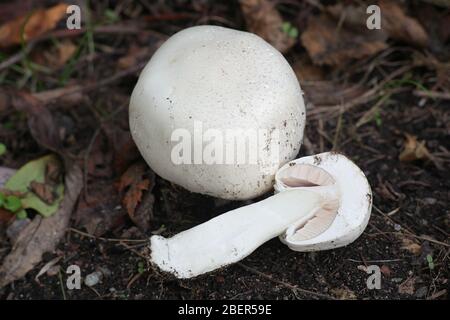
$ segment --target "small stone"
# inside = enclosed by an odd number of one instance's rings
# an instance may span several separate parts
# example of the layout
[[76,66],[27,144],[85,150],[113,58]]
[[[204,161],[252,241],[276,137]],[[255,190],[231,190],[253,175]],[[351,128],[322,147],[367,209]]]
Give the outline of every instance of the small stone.
[[358,264],[357,269],[364,272],[367,272],[367,267],[363,265],[359,265]]
[[396,231],[400,231],[402,229],[400,225],[398,224],[394,224],[394,228]]
[[92,273],[87,275],[84,281],[84,284],[87,286],[92,287],[98,284],[101,280],[103,276],[103,273],[99,271],[96,271]]

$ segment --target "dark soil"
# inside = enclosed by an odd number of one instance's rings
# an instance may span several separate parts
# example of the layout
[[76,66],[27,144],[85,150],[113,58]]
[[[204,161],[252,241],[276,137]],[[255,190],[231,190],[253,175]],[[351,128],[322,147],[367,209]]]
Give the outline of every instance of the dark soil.
[[[444,146],[450,149],[449,140],[445,137],[449,116],[448,106],[438,105],[428,108],[419,108],[396,99],[394,107],[383,112],[382,126],[369,125],[361,130],[365,132],[352,137],[345,129],[341,132],[339,140],[347,142],[338,149],[355,161],[367,175],[374,193],[374,209],[367,229],[357,241],[346,247],[330,251],[311,253],[299,253],[291,251],[277,239],[272,240],[262,246],[239,264],[190,280],[178,280],[168,275],[161,274],[150,266],[143,273],[139,273],[139,264],[146,260],[124,247],[113,242],[93,239],[73,232],[69,233],[59,248],[63,253],[62,276],[66,278],[64,271],[71,264],[80,265],[83,277],[100,267],[107,268],[113,273],[92,289],[85,286],[80,290],[65,290],[66,297],[72,299],[221,299],[267,299],[322,298],[326,297],[394,299],[401,298],[425,298],[448,287],[448,245],[438,243],[448,240],[449,171],[438,171],[431,163],[402,164],[397,158],[404,139],[399,128],[406,132],[420,132],[421,139],[425,139],[432,150],[434,146]],[[183,190],[173,189],[176,201],[171,208],[183,215],[183,221],[173,222],[166,219],[167,213],[162,206],[156,205],[154,229],[158,229],[161,224],[171,227],[164,234],[176,233],[206,220],[215,213],[224,212],[240,204],[232,203],[218,208],[213,199],[187,193]],[[24,279],[16,282],[3,293],[3,297],[19,299],[61,299],[63,294],[58,276],[41,276],[39,285],[34,279],[42,263]],[[377,264],[383,272],[380,290],[369,290],[366,285],[368,275],[358,266]],[[421,250],[418,256],[402,248],[402,241],[405,237],[421,244]],[[311,141],[319,140],[314,127],[316,123],[310,123],[306,132]],[[398,291],[408,281],[413,282],[411,291],[404,293]],[[357,113],[353,117],[346,113],[343,118],[344,123],[352,124]],[[430,270],[426,256],[433,255],[434,269]],[[158,188],[167,188],[167,183],[159,180]],[[392,215],[387,214],[397,208],[401,208]],[[427,241],[427,236],[437,241]],[[52,256],[47,256],[45,261],[51,260]]]

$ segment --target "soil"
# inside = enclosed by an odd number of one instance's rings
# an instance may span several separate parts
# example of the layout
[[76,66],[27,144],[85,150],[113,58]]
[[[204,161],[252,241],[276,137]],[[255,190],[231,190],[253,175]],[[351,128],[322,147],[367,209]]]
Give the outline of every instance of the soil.
[[[299,253],[291,251],[277,239],[269,241],[240,263],[191,280],[178,280],[147,265],[147,261],[127,248],[111,241],[94,239],[71,231],[58,249],[62,251],[61,275],[66,280],[65,270],[73,263],[81,267],[83,277],[100,267],[109,269],[112,273],[92,289],[83,285],[80,290],[64,290],[67,299],[296,299],[339,298],[378,299],[425,298],[448,288],[448,245],[440,242],[448,241],[448,234],[449,172],[437,170],[433,164],[425,162],[405,164],[398,160],[398,155],[404,140],[403,132],[420,132],[420,136],[429,145],[450,147],[448,138],[444,135],[450,114],[446,105],[435,105],[429,108],[418,108],[399,97],[391,109],[384,111],[381,126],[371,125],[362,130],[366,134],[354,136],[344,129],[339,136],[339,141],[343,141],[339,149],[357,163],[366,174],[374,192],[374,206],[368,227],[361,237],[349,246],[329,251],[310,253]],[[167,221],[167,213],[157,200],[153,225],[156,230],[163,224],[169,227],[164,235],[178,232],[207,220],[215,214],[237,207],[241,203],[219,203],[211,198],[192,194],[177,188],[172,190],[177,200],[172,209],[184,217],[179,222]],[[16,282],[1,295],[11,299],[62,299],[63,295],[59,276],[41,276],[39,285],[34,279],[40,268],[54,257],[50,255],[36,268],[23,279]],[[369,290],[366,283],[369,276],[361,266],[378,265],[382,272],[381,288]],[[417,255],[403,248],[405,238],[422,245]],[[317,123],[309,123],[306,134],[312,142],[319,140],[314,127]],[[359,113],[343,115],[343,124],[353,124]],[[160,190],[169,186],[159,178],[155,193],[162,203]],[[434,269],[430,269],[426,256],[433,255]],[[139,244],[136,249],[145,254],[147,243]],[[145,271],[139,269],[140,264],[145,263]]]
[[[304,143],[299,156],[332,150],[343,153],[355,162],[366,174],[373,191],[373,207],[369,224],[360,238],[346,247],[322,252],[300,253],[292,251],[276,239],[267,242],[241,262],[190,280],[179,280],[170,275],[162,273],[148,263],[148,239],[154,231],[169,236],[203,222],[219,214],[248,203],[224,201],[190,193],[157,177],[151,193],[156,197],[149,229],[145,234],[139,231],[129,219],[123,218],[100,237],[87,233],[74,216],[70,228],[54,253],[45,254],[42,262],[24,277],[0,290],[0,299],[447,299],[449,289],[449,235],[450,171],[448,159],[439,162],[439,155],[450,151],[450,105],[443,100],[426,99],[424,103],[410,92],[415,88],[409,86],[408,90],[392,94],[390,103],[381,108],[377,118],[357,128],[356,123],[374,105],[370,103],[362,104],[338,114],[308,117]],[[100,123],[92,115],[93,105],[104,104],[107,112],[119,105],[127,105],[127,98],[136,80],[135,71],[117,81],[85,93],[89,101],[84,101],[74,109],[51,105],[51,111],[74,137],[70,147],[74,154],[86,150]],[[48,151],[33,140],[25,120],[16,114],[8,111],[0,114],[1,121],[16,122],[13,129],[0,132],[0,138],[10,146],[10,155],[0,160],[0,165],[15,168]],[[437,159],[425,159],[402,163],[398,158],[405,145],[405,134],[415,135]],[[82,284],[80,289],[68,290],[65,284],[69,276],[66,271],[70,265],[79,265],[83,279],[95,271],[104,270],[104,278],[92,288]],[[95,59],[96,78],[101,79],[111,75],[111,66],[124,51],[106,54]],[[148,39],[126,35],[119,39],[100,34],[98,41],[113,48],[126,48],[132,42],[143,46]],[[89,184],[97,180],[112,186],[120,176],[117,171],[98,166],[96,174],[89,173]],[[365,269],[373,264],[381,269],[381,288],[369,289],[367,283],[369,276]],[[163,22],[154,29],[169,34],[191,23],[181,19],[174,22]],[[61,257],[57,264],[59,268],[35,278],[44,265],[56,257]],[[79,64],[73,78],[89,77],[89,63],[85,61]],[[127,132],[127,112],[125,107],[120,113],[116,113],[114,123],[126,123],[121,127]],[[243,24],[243,19],[225,11],[224,15],[239,26]],[[108,215],[116,204],[112,201],[102,205]],[[395,59],[412,63],[407,53],[401,53]],[[94,193],[100,190],[102,184],[92,184],[89,189]],[[1,247],[0,258],[10,249],[9,244]],[[418,70],[414,75],[421,77],[426,71]],[[140,241],[116,241],[117,237]],[[111,159],[106,157],[110,167],[114,166]],[[296,55],[287,55],[291,61]],[[362,78],[359,73],[354,81]]]

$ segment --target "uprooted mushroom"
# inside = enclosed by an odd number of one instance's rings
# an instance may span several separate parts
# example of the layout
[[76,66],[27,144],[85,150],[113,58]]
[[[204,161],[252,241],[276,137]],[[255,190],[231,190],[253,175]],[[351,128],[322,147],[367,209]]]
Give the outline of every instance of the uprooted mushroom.
[[[305,111],[301,90],[294,73],[282,55],[262,39],[253,34],[214,26],[203,26],[185,29],[171,37],[154,55],[143,71],[133,92],[130,104],[130,125],[133,137],[142,155],[157,174],[192,191],[227,199],[250,199],[267,192],[275,185],[276,194],[258,202],[227,212],[170,238],[151,236],[151,261],[161,269],[181,278],[190,278],[241,260],[265,242],[277,236],[294,251],[324,250],[344,246],[355,240],[365,230],[371,211],[371,190],[366,178],[360,169],[345,156],[335,153],[326,153],[292,160],[298,153],[303,136]],[[257,162],[243,164],[191,162],[173,162],[173,150],[176,144],[171,133],[182,127],[196,135],[194,121],[199,121],[205,127],[219,133],[238,127],[257,130],[269,128],[269,132],[278,132],[278,139],[266,134],[264,143],[249,145],[245,152],[257,152]],[[182,152],[184,156],[195,148],[195,144]],[[203,140],[199,147],[205,147]]]

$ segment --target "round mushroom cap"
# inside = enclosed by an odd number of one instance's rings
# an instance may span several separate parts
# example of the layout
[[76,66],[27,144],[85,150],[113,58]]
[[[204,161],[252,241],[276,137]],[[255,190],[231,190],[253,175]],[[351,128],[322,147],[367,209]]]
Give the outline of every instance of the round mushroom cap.
[[367,226],[370,217],[372,205],[372,192],[367,179],[361,169],[344,155],[332,152],[325,153],[300,158],[292,161],[283,166],[277,173],[275,179],[275,188],[278,193],[288,189],[303,188],[312,191],[316,190],[329,199],[321,209],[317,211],[313,219],[288,228],[285,233],[280,236],[281,241],[296,251],[314,251],[331,249],[348,245],[359,237]]
[[273,186],[274,175],[281,166],[291,160],[298,154],[303,136],[305,121],[305,109],[301,89],[294,72],[281,53],[255,34],[214,26],[197,26],[180,31],[168,39],[155,53],[142,72],[132,94],[129,108],[131,133],[142,155],[151,168],[160,176],[191,191],[226,199],[250,199],[269,191]]

